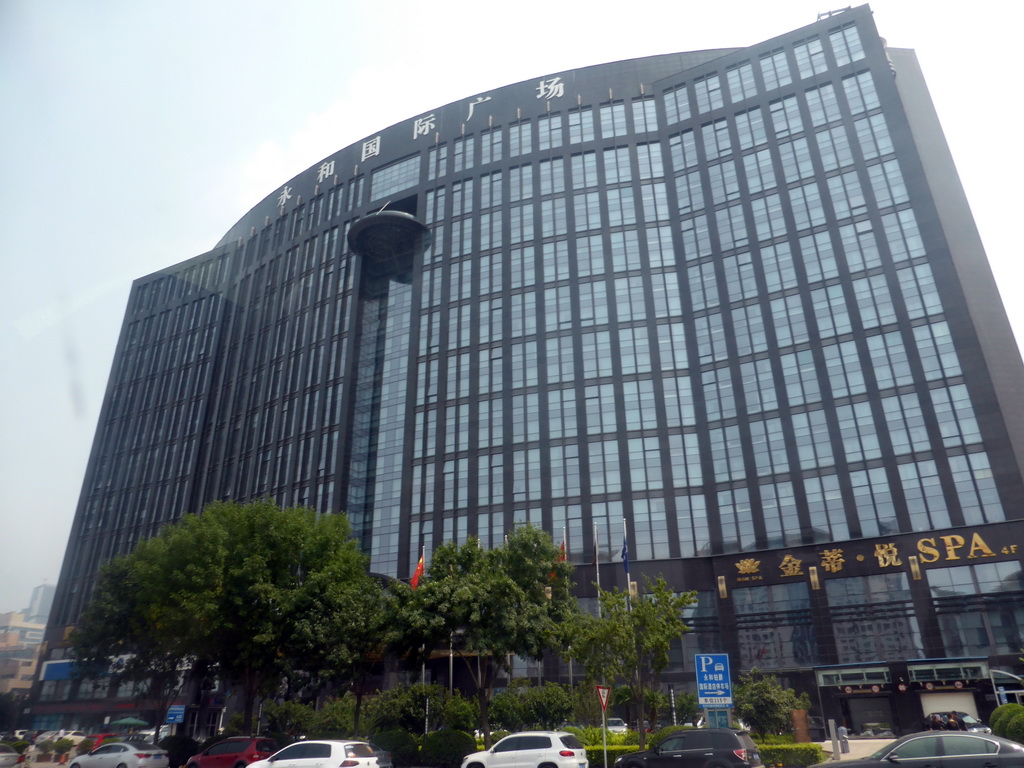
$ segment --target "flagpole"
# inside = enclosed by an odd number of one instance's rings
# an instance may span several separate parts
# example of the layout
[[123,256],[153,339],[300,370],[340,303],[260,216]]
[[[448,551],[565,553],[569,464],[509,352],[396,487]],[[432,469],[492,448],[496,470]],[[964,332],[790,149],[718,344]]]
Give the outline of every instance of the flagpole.
[[[595,575],[596,584],[599,597],[601,588],[600,581],[600,566],[599,568],[600,552],[598,526],[596,520],[593,524],[594,540],[594,553]],[[602,616],[600,599],[598,599],[598,619]]]

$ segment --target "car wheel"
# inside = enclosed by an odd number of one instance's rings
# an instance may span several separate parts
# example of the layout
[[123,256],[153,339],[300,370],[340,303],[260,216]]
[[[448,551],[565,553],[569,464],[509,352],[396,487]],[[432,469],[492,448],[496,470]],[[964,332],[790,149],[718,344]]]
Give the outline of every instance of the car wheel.
[[118,764],[117,768],[127,768],[126,764],[122,763],[120,764]]
[[475,763],[471,763],[465,768],[485,768],[482,764],[478,762],[473,762]]
[[538,766],[538,768],[556,768],[558,767],[551,763],[543,763]]
[[70,768],[81,768],[80,764],[76,763],[78,762],[73,762],[72,764],[71,762]]

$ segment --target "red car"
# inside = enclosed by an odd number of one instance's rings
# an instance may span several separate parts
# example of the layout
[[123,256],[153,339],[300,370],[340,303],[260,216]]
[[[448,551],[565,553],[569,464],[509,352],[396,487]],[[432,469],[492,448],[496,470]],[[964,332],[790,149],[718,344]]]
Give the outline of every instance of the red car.
[[92,750],[104,743],[104,741],[108,739],[121,740],[125,738],[125,737],[117,733],[100,733],[87,736],[87,738],[93,741]]
[[278,750],[277,742],[272,739],[259,737],[234,737],[217,742],[189,759],[186,768],[243,768],[254,761],[265,759]]

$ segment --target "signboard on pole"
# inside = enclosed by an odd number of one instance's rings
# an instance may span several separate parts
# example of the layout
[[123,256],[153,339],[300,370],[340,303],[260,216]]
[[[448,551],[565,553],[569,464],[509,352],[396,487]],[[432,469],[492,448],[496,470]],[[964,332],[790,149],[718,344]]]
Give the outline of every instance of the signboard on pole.
[[606,711],[611,688],[608,686],[596,685],[597,691],[601,705],[602,711]]
[[695,662],[698,702],[699,706],[706,709],[726,708],[733,707],[731,678],[728,654],[695,654]]
[[168,710],[166,719],[166,723],[170,724],[177,723],[184,723],[185,708],[186,709],[185,705],[171,705]]

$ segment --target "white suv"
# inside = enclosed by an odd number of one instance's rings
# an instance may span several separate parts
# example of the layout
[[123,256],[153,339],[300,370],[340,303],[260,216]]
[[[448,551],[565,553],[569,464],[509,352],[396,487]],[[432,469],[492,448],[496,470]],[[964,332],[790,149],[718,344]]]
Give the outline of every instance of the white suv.
[[326,765],[342,768],[378,768],[378,758],[372,747],[367,742],[353,741],[317,740],[319,741],[301,741],[283,748],[266,759],[250,763],[249,768],[319,768]]
[[589,768],[585,748],[574,735],[566,732],[544,731],[514,733],[500,740],[489,750],[468,755],[462,760],[462,768]]

